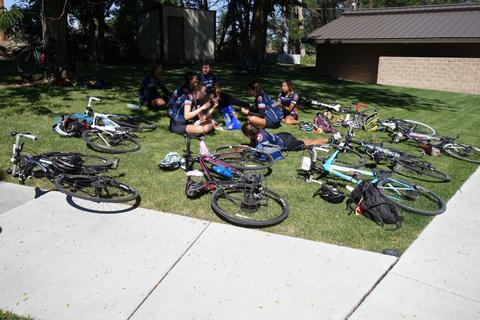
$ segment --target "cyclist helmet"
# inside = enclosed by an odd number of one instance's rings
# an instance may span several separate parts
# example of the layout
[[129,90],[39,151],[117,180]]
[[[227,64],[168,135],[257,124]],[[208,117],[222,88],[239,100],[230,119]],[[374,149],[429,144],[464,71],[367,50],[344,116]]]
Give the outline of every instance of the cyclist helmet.
[[159,166],[161,169],[170,170],[178,169],[181,165],[183,160],[180,155],[176,152],[169,152],[165,157],[165,158],[160,161]]
[[331,203],[341,203],[345,198],[345,194],[340,190],[332,186],[323,184],[321,187],[314,195],[320,195],[321,198]]
[[83,163],[83,159],[77,154],[73,154],[71,155],[64,155],[56,157],[52,160],[53,167],[58,170],[65,173],[71,173],[78,172],[81,170]]

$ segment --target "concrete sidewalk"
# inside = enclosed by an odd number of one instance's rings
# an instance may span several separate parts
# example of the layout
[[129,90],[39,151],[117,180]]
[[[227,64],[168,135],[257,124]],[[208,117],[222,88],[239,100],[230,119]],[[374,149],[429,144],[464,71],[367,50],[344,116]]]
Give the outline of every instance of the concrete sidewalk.
[[50,192],[36,199],[32,198],[31,189],[10,184],[0,183],[0,209],[5,206],[0,221],[0,308],[40,319],[263,319],[343,319],[351,315],[351,319],[396,319],[400,318],[435,319],[478,319],[480,315],[480,279],[479,274],[480,254],[476,246],[480,241],[478,210],[480,199],[474,197],[480,185],[480,173],[478,169],[450,202],[446,213],[436,218],[399,260],[380,254],[205,221],[139,208],[130,211],[123,205],[96,204],[86,201],[66,199],[62,193]]

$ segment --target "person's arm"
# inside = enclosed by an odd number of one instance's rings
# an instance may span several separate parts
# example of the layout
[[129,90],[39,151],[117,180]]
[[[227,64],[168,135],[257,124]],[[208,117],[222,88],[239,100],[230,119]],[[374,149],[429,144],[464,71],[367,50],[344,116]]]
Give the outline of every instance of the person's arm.
[[159,87],[164,94],[165,95],[169,97],[173,96],[172,95],[172,92],[166,87],[166,83],[164,81],[160,80],[159,83]]
[[206,110],[209,106],[209,102],[204,103],[203,105],[196,109],[192,111],[192,104],[191,100],[186,100],[184,104],[184,116],[186,120],[190,120],[196,117],[200,113],[204,110]]
[[295,107],[298,101],[298,96],[295,92],[292,97],[291,104],[290,102],[289,106],[283,106],[283,110],[287,113],[290,113]]

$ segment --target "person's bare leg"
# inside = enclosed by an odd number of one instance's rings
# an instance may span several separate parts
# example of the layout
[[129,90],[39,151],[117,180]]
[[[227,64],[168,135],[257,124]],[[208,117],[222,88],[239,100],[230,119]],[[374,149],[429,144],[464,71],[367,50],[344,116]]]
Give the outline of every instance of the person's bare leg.
[[266,120],[263,118],[262,118],[255,116],[248,116],[248,122],[256,127],[260,128],[262,129],[266,127]]
[[299,124],[299,121],[293,118],[292,116],[288,115],[284,118],[284,123],[288,125],[295,125]]
[[206,134],[213,130],[214,128],[214,126],[212,122],[209,122],[203,125],[187,125],[186,130],[187,133],[192,134]]
[[322,144],[326,144],[328,143],[328,139],[326,138],[322,138],[320,139],[308,140],[304,140],[302,141],[306,144],[304,145],[311,145]]
[[166,107],[167,103],[164,99],[160,98],[156,98],[151,101],[150,106],[155,109],[158,109]]

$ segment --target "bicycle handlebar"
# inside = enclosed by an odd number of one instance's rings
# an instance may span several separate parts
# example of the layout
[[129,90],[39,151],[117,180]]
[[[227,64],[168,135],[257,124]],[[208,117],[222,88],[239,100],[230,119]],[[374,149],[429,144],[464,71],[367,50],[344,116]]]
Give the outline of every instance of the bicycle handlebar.
[[19,133],[18,133],[15,131],[11,131],[11,135],[15,137],[23,137],[28,138],[32,140],[37,140],[37,137],[29,132]]
[[96,97],[90,96],[88,102],[87,109],[91,109],[92,100],[93,101],[95,101],[100,102],[101,100],[101,99]]

